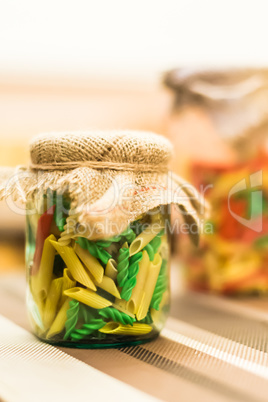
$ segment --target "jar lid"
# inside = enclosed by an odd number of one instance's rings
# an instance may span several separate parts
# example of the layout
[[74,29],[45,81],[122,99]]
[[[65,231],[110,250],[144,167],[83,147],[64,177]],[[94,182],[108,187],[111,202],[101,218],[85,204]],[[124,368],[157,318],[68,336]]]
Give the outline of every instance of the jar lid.
[[268,68],[247,68],[203,69],[179,68],[168,72],[164,78],[164,84],[175,92],[175,109],[181,109],[185,106],[199,106],[203,108],[207,111],[216,127],[219,134],[224,138],[232,141],[247,136],[256,137],[256,129],[261,128],[265,123],[267,132],[268,116]]
[[172,155],[172,146],[167,139],[159,135],[148,132],[134,131],[124,131],[93,131],[52,133],[44,134],[34,137],[30,144],[30,151],[32,164],[32,168],[44,170],[71,169],[78,167],[85,166],[97,168],[99,164],[102,169],[106,167],[113,169],[120,168],[119,164],[133,164],[133,168],[138,169],[140,165],[142,169],[148,167],[158,169],[159,165],[163,167],[167,165]]

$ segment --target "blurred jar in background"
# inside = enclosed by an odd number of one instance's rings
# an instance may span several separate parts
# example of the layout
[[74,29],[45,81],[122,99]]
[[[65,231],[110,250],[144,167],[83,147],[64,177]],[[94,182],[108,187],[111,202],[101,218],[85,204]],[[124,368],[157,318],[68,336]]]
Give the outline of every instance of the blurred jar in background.
[[268,137],[268,69],[204,70],[177,69],[166,74],[164,84],[173,91],[174,98],[173,109],[168,121],[168,134],[177,151],[183,158],[175,158],[176,164],[174,170],[187,176],[204,194],[211,205],[211,215],[208,222],[204,216],[201,225],[203,232],[200,250],[193,250],[182,236],[177,248],[183,256],[186,278],[191,289],[217,292],[231,295],[242,294],[257,294],[268,293]]

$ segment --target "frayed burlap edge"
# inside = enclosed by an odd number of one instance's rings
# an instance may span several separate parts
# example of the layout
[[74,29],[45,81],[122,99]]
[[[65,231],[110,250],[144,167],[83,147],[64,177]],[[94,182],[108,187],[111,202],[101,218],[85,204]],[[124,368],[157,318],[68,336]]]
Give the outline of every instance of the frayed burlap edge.
[[[193,187],[172,172],[147,172],[115,171],[111,169],[100,170],[83,167],[69,170],[38,171],[23,167],[15,168],[2,168],[0,172],[0,200],[10,197],[15,201],[20,201],[25,207],[28,201],[32,201],[40,195],[45,194],[48,188],[59,192],[68,191],[71,198],[71,214],[78,214],[77,221],[82,224],[88,225],[90,234],[88,238],[95,239],[108,237],[118,234],[140,215],[161,205],[176,204],[186,223],[198,227],[200,223],[200,215],[204,216],[204,211],[208,209],[203,198]],[[197,230],[189,230],[189,234],[194,244],[198,245],[199,235]]]

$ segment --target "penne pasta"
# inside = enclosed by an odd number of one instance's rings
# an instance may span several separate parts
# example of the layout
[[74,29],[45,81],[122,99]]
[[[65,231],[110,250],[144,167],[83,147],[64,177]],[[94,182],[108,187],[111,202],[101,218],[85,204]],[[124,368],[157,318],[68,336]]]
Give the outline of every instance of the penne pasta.
[[101,282],[103,277],[104,271],[103,267],[102,266],[98,260],[89,253],[89,251],[79,246],[79,244],[75,243],[74,250],[83,263],[93,276],[96,280],[97,282]]
[[156,225],[152,225],[147,228],[139,235],[134,239],[129,248],[130,253],[130,257],[131,256],[137,253],[143,249],[143,248],[164,228],[156,224],[157,228],[157,230],[154,226]]
[[151,223],[156,223],[162,226],[164,226],[165,222],[164,221],[164,217],[162,213],[159,212],[157,213],[150,214],[150,217]]
[[139,335],[146,334],[152,331],[152,327],[150,325],[137,323],[133,323],[133,325],[124,325],[120,323],[114,322],[110,322],[100,329],[99,328],[99,332],[109,334],[120,334],[135,335]]
[[137,313],[137,318],[139,321],[143,319],[147,314],[153,294],[162,263],[162,259],[158,252],[155,256],[154,260],[150,263],[148,270],[145,286],[143,290],[140,304]]
[[76,286],[76,282],[73,277],[69,269],[67,268],[65,268],[63,272],[63,279],[62,294],[60,302],[60,305],[64,305],[63,304],[67,298],[68,297],[64,295],[64,291],[74,287]]
[[52,245],[50,241],[56,241],[55,235],[49,235],[44,242],[44,244],[39,269],[37,274],[32,277],[34,293],[39,300],[44,300],[47,296],[49,288],[51,283],[53,270],[53,266],[55,257],[55,249]]
[[149,265],[150,264],[149,257],[147,251],[143,251],[142,254],[142,259],[139,264],[139,270],[137,275],[136,278],[137,281],[135,286],[133,289],[132,294],[130,299],[127,303],[127,309],[134,312],[134,314],[136,314],[140,305],[141,300],[144,287],[147,276]]
[[63,331],[65,327],[65,323],[67,319],[67,312],[69,308],[69,305],[70,299],[67,299],[62,306],[59,311],[50,328],[47,334],[46,338],[49,339],[53,337]]
[[129,307],[127,306],[128,302],[122,299],[116,299],[115,303],[112,304],[114,308],[115,308],[120,311],[129,315],[130,317],[135,318],[134,312],[134,308],[132,311],[131,306],[132,308],[131,304]]
[[109,277],[104,275],[101,282],[100,283],[96,281],[95,283],[97,287],[101,288],[102,289],[119,299],[121,299],[120,293],[117,288],[114,281],[110,278]]
[[78,287],[77,287],[64,291],[65,295],[74,299],[91,307],[96,309],[100,309],[111,306],[112,304],[111,302],[102,297],[91,290]]
[[167,260],[169,259],[169,255],[170,251],[169,246],[167,239],[167,235],[163,235],[162,238],[162,242],[159,249],[159,253],[161,254],[162,258]]
[[78,282],[79,282],[88,288],[93,290],[97,290],[93,282],[88,273],[84,268],[81,262],[77,256],[73,248],[69,246],[61,246],[58,242],[50,240],[50,241],[53,246],[58,252],[62,258],[69,269],[74,279]]
[[116,268],[117,263],[116,262],[114,259],[110,259],[106,265],[105,271],[105,275],[109,277],[110,278],[115,281],[117,277],[118,272]]
[[43,315],[43,321],[45,329],[49,328],[53,321],[56,315],[56,312],[61,298],[62,292],[63,278],[58,278],[53,280],[52,280],[51,284],[45,304]]

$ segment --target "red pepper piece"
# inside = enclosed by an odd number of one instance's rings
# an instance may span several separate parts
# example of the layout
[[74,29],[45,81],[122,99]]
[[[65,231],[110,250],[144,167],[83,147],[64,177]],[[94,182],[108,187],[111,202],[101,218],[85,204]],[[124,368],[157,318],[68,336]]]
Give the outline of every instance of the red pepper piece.
[[35,275],[38,272],[42,255],[44,243],[45,239],[49,236],[54,213],[56,205],[52,205],[44,214],[42,214],[38,221],[36,239],[36,244],[35,253],[33,259],[33,265],[31,271],[31,275]]

